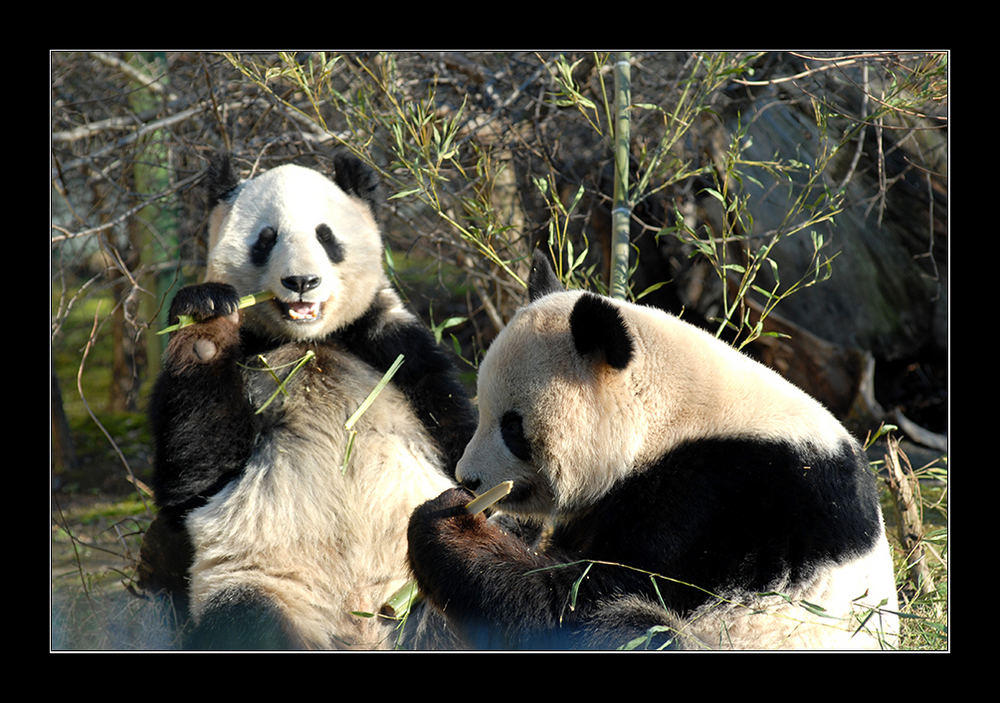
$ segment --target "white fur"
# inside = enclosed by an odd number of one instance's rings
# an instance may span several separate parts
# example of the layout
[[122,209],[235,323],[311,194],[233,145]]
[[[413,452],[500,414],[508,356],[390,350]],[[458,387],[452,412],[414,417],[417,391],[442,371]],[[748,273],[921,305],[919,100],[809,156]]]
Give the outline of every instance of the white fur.
[[811,581],[804,583],[775,582],[765,596],[758,593],[729,593],[722,602],[706,604],[685,619],[675,618],[672,624],[677,629],[682,647],[687,649],[824,650],[894,650],[898,645],[897,601],[888,544],[883,534],[875,549],[869,553],[844,563],[829,564],[819,569]]
[[[687,440],[741,436],[788,441],[834,452],[849,435],[840,423],[818,402],[769,369],[695,327],[659,310],[616,301],[636,347],[632,362],[621,371],[581,357],[575,350],[569,327],[570,314],[581,292],[549,294],[518,312],[489,349],[478,374],[479,425],[456,469],[459,481],[478,481],[484,490],[506,479],[515,481],[515,492],[501,507],[511,512],[545,519],[572,520],[573,510],[599,500],[616,482]],[[874,551],[849,563],[828,565],[810,584],[773,584],[795,601],[792,605],[779,597],[756,598],[737,606],[709,605],[681,625],[691,641],[711,647],[879,647],[881,635],[893,644],[898,625],[893,614],[876,615],[873,622],[885,635],[853,634],[858,624],[854,614],[885,601],[884,610],[893,611],[897,604],[890,551],[883,530]],[[522,414],[526,436],[532,444],[532,463],[518,460],[505,445],[499,427],[500,415],[511,408]],[[802,600],[827,607],[829,617],[815,618],[801,605]],[[533,487],[528,500],[516,500],[517,485]]]
[[[623,370],[596,368],[576,353],[569,331],[569,315],[581,292],[567,292],[548,295],[518,312],[491,346],[480,367],[478,394],[481,421],[458,467],[458,480],[479,479],[486,488],[508,479],[538,483],[548,478],[551,503],[540,496],[535,504],[516,507],[520,511],[542,514],[593,502],[636,467],[657,458],[684,440],[740,435],[797,441],[834,449],[848,435],[841,425],[815,400],[767,368],[697,328],[662,311],[624,302],[619,303],[636,347],[635,359]],[[526,430],[546,439],[531,467],[512,456],[500,436],[497,415],[512,407],[524,414]]]
[[[387,599],[411,577],[406,555],[406,525],[413,508],[453,485],[445,475],[433,441],[400,391],[389,385],[358,421],[350,462],[343,473],[341,467],[349,436],[343,425],[381,379],[381,374],[350,354],[324,343],[262,416],[263,428],[243,474],[186,519],[197,557],[191,569],[191,610],[197,621],[215,594],[232,587],[252,587],[276,601],[306,648],[391,648],[395,621],[351,613],[377,613]],[[263,302],[244,310],[244,324],[270,338],[292,341],[267,355],[266,363],[284,377],[315,340],[359,318],[379,296],[383,323],[414,319],[389,285],[383,270],[381,236],[369,207],[315,171],[287,164],[240,185],[232,201],[218,206],[211,219],[211,244],[206,280],[231,283],[241,295],[268,290],[288,303],[300,297],[281,284],[283,276],[321,275],[322,285],[302,296],[304,300],[324,303],[322,316],[314,322],[290,321],[281,316],[273,302]],[[269,372],[247,369],[244,373],[253,406],[260,407],[276,388]],[[265,226],[278,232],[277,242],[263,267],[249,261],[250,249]],[[344,261],[334,265],[315,235],[320,223],[328,225],[344,249]]]
[[[191,609],[197,620],[212,594],[234,585],[254,586],[277,600],[308,648],[392,648],[395,622],[381,617],[361,617],[351,612],[378,613],[380,606],[411,577],[406,559],[406,527],[409,514],[418,505],[449,487],[429,437],[399,392],[388,385],[356,426],[358,434],[346,472],[340,469],[349,436],[342,426],[381,378],[369,366],[343,354],[325,362],[324,374],[302,373],[279,409],[282,422],[254,452],[241,479],[234,482],[189,516],[186,523],[198,556],[191,570]],[[288,363],[305,350],[305,345],[289,345],[267,359],[273,367]],[[254,372],[255,396],[268,394],[274,387],[264,372]]]

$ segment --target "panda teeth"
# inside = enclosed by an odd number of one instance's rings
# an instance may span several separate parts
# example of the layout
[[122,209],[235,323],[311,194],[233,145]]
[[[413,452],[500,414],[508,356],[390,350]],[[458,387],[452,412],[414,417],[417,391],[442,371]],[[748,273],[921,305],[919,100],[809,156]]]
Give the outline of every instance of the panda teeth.
[[319,305],[316,303],[302,302],[295,302],[286,304],[287,313],[289,318],[296,321],[307,320],[314,320],[318,318]]

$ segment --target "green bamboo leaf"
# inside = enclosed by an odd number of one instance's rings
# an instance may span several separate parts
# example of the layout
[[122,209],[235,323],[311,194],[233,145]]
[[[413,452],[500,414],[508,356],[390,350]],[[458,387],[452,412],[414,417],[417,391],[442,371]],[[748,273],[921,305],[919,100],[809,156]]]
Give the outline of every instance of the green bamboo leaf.
[[419,187],[412,188],[399,191],[394,194],[390,195],[388,199],[390,200],[403,198],[412,195],[421,193],[422,189]]
[[647,295],[657,290],[662,287],[668,283],[668,281],[662,281],[652,285],[648,287],[636,296],[636,301],[640,300]]
[[708,194],[716,199],[721,203],[725,204],[725,199],[720,192],[712,188],[707,187],[701,190]]
[[574,582],[571,589],[570,606],[570,610],[574,610],[577,598],[579,588],[582,582],[586,577],[594,562],[589,562],[580,577]]
[[802,600],[799,605],[811,613],[822,617],[833,618],[834,616],[828,614],[827,610],[818,604],[814,604],[804,600]]
[[278,381],[278,385],[276,389],[260,408],[255,411],[255,414],[260,414],[272,403],[279,393],[287,396],[286,385],[299,370],[309,361],[315,357],[315,352],[310,349],[298,360],[291,372],[286,376],[284,380],[279,380],[273,369],[267,365],[262,355],[258,357],[265,363],[265,367],[270,373],[274,379]]
[[432,323],[431,329],[437,344],[442,343],[444,331],[452,327],[458,326],[466,322],[469,319],[465,317],[450,317],[441,322],[436,325]]
[[353,430],[354,426],[364,413],[376,399],[398,370],[404,361],[404,354],[399,354],[387,371],[358,408],[345,423],[344,428],[349,431]]
[[[655,635],[666,632],[674,632],[673,628],[661,625],[657,625],[649,628],[644,634],[637,637],[622,645],[621,649],[629,651],[644,647],[650,643]],[[673,641],[672,637],[657,649],[662,649],[668,647]]]

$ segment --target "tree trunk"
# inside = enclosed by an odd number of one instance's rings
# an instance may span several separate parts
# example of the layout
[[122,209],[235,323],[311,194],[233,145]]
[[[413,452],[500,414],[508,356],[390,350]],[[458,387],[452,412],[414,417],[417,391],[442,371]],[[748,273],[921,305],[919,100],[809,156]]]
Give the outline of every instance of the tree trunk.
[[52,435],[52,470],[69,470],[75,468],[75,453],[67,419],[62,401],[61,390],[56,373],[54,359],[50,361],[51,371],[51,413]]

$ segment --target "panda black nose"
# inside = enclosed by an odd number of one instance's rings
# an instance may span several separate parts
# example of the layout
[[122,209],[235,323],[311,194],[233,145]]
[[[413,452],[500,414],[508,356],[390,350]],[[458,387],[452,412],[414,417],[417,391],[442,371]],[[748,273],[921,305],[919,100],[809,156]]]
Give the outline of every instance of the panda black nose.
[[461,485],[471,491],[476,491],[479,487],[481,483],[481,479],[466,479],[461,481]]
[[301,276],[289,276],[281,279],[282,284],[290,290],[300,293],[304,293],[317,287],[321,281],[321,277],[312,275],[303,275]]

